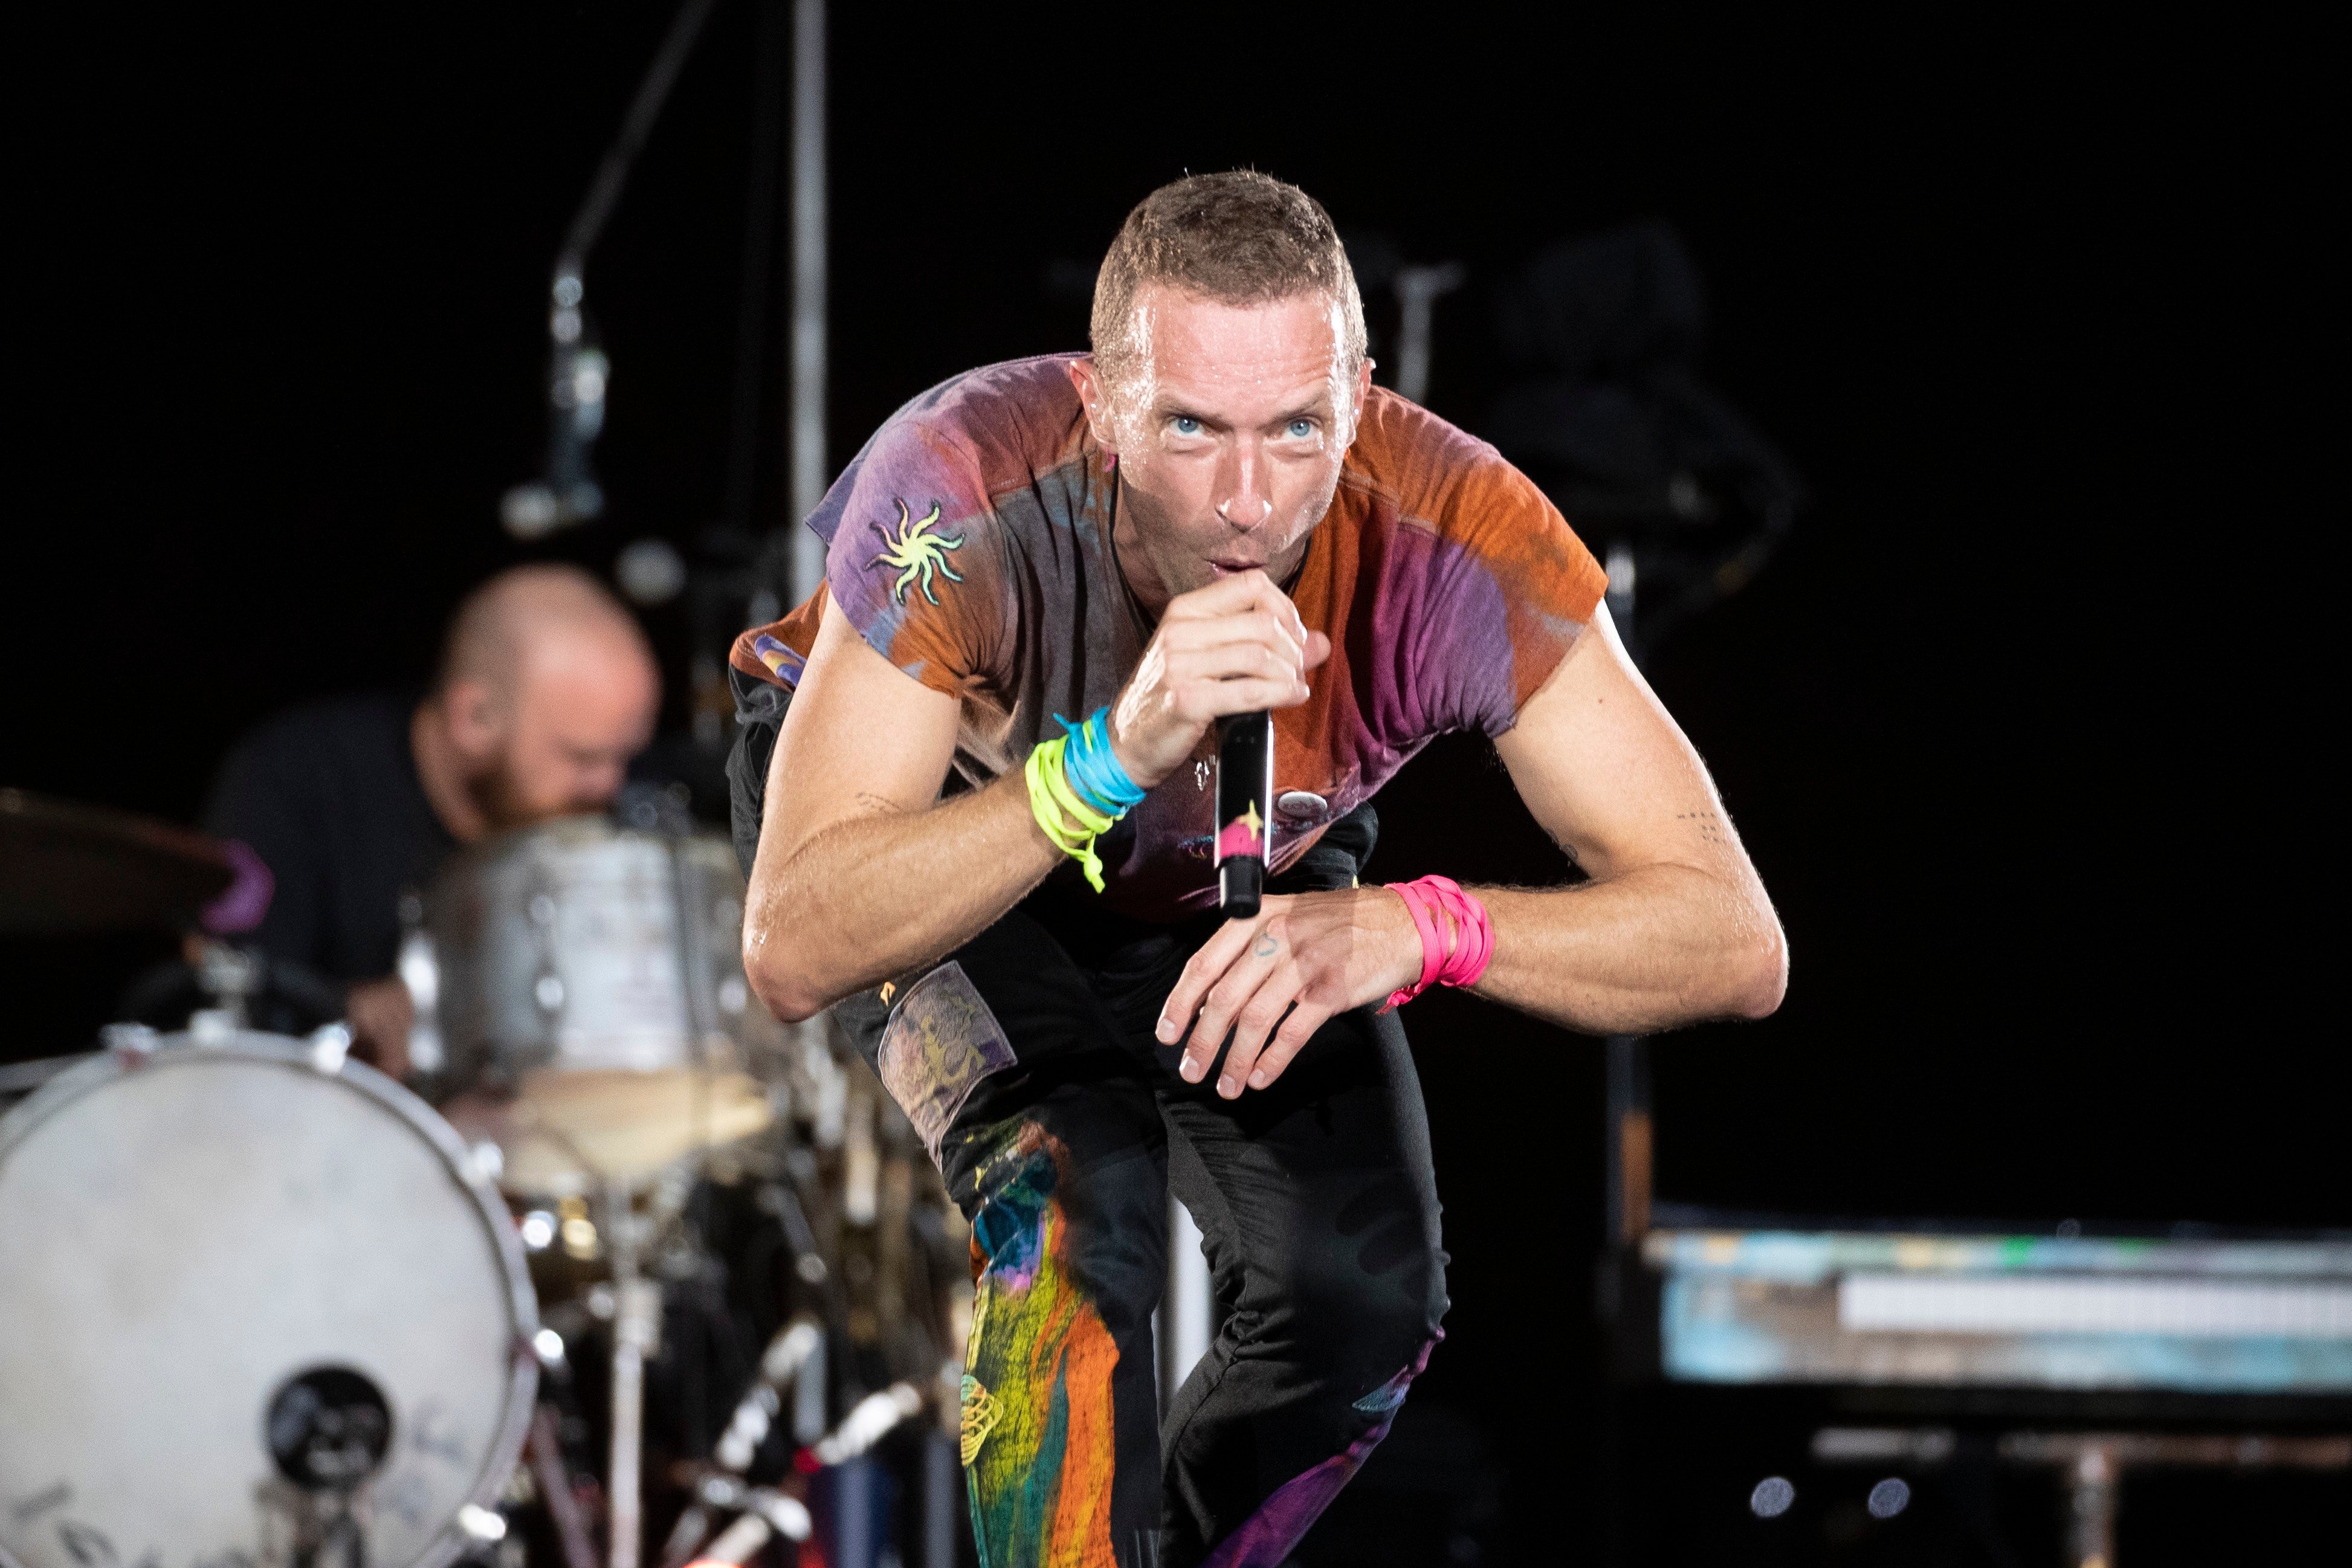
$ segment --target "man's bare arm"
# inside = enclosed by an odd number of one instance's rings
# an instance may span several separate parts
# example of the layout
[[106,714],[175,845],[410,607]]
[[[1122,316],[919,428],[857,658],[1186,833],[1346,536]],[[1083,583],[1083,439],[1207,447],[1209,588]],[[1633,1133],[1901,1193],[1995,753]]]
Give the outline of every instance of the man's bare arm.
[[[1777,1008],[1787,980],[1787,948],[1779,923],[1697,755],[1629,661],[1604,609],[1496,746],[1525,802],[1591,879],[1554,890],[1476,889],[1494,925],[1495,953],[1476,992],[1588,1033],[1643,1032],[1716,1018],[1763,1016]],[[1232,1030],[1235,1039],[1218,1088],[1228,1096],[1271,1082],[1332,1013],[1377,1000],[1420,975],[1421,943],[1399,897],[1380,888],[1270,899],[1258,921],[1228,925],[1195,955],[1164,1008],[1159,1035],[1166,1042],[1190,1039],[1181,1071],[1198,1080]]]
[[938,797],[954,752],[958,701],[908,678],[866,643],[843,614],[824,615],[774,748],[768,777],[760,844],[750,882],[743,945],[747,976],[769,1009],[788,1020],[806,1018],[839,998],[959,945],[996,919],[1050,871],[1059,855],[1034,821],[1022,779],[1012,774],[972,794],[941,803]]
[[[782,1019],[804,1018],[842,997],[959,946],[1000,917],[1048,873],[1061,856],[1032,815],[1024,780],[1017,768],[974,793],[940,803],[938,794],[952,758],[959,704],[890,666],[837,612],[824,616],[777,741],[768,779],[761,834],[751,880],[743,941],[747,974],[764,1002]],[[1260,573],[1251,571],[1174,599],[1113,712],[1110,740],[1131,778],[1148,789],[1182,763],[1216,716],[1304,702],[1307,673],[1328,656],[1328,640],[1303,628],[1293,605]]]
[[1643,1032],[1722,1017],[1761,1017],[1778,1007],[1787,983],[1787,946],[1779,921],[1696,749],[1632,664],[1603,606],[1594,623],[1496,746],[1526,804],[1590,876],[1586,883],[1552,890],[1482,889],[1496,934],[1496,952],[1477,992],[1592,1034]]

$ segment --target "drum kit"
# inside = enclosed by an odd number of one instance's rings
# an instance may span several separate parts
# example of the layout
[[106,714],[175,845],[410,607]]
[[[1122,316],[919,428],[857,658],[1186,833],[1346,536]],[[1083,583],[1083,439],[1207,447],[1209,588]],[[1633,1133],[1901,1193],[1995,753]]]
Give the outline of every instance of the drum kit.
[[[96,1052],[0,1069],[0,1563],[9,1568],[373,1568],[788,1562],[803,1541],[832,1568],[898,1562],[950,1568],[962,1526],[952,1435],[969,1302],[968,1236],[909,1126],[826,1022],[782,1026],[750,995],[738,954],[744,888],[727,841],[655,814],[560,821],[486,841],[457,855],[413,908],[400,970],[418,1007],[405,1083],[362,1062],[339,1020],[298,1037],[248,1027],[253,959],[191,939],[200,1006],[179,1030],[115,1024]],[[226,847],[142,821],[0,791],[0,856],[9,932],[186,921],[233,880]]]

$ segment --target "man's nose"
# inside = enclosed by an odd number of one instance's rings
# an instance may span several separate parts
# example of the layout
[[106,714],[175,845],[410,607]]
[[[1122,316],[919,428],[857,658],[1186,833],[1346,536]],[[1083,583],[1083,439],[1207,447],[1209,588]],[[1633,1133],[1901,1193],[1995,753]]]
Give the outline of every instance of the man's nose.
[[1219,466],[1216,510],[1219,516],[1236,528],[1246,531],[1262,525],[1270,515],[1274,506],[1266,492],[1265,458],[1255,442],[1238,440],[1228,451]]

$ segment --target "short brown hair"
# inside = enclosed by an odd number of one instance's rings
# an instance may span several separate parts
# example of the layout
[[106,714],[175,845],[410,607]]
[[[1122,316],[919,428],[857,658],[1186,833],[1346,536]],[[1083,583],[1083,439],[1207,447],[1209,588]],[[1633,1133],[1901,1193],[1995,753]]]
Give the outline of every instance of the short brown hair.
[[1090,322],[1094,356],[1105,377],[1116,380],[1133,366],[1147,346],[1137,340],[1136,303],[1146,287],[1156,284],[1231,306],[1268,303],[1305,293],[1322,293],[1339,307],[1341,369],[1350,379],[1367,351],[1362,302],[1343,245],[1326,210],[1302,189],[1253,170],[1189,175],[1155,190],[1131,211],[1109,248],[1097,277]]

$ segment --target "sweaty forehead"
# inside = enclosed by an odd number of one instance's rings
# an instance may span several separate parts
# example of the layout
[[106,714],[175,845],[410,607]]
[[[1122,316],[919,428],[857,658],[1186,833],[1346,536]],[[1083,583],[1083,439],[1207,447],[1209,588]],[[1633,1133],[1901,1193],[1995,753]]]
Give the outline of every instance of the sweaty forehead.
[[1236,306],[1154,288],[1137,301],[1149,347],[1147,364],[1155,402],[1183,402],[1199,412],[1246,414],[1276,412],[1328,396],[1333,382],[1339,345],[1330,300],[1312,292],[1263,304]]

